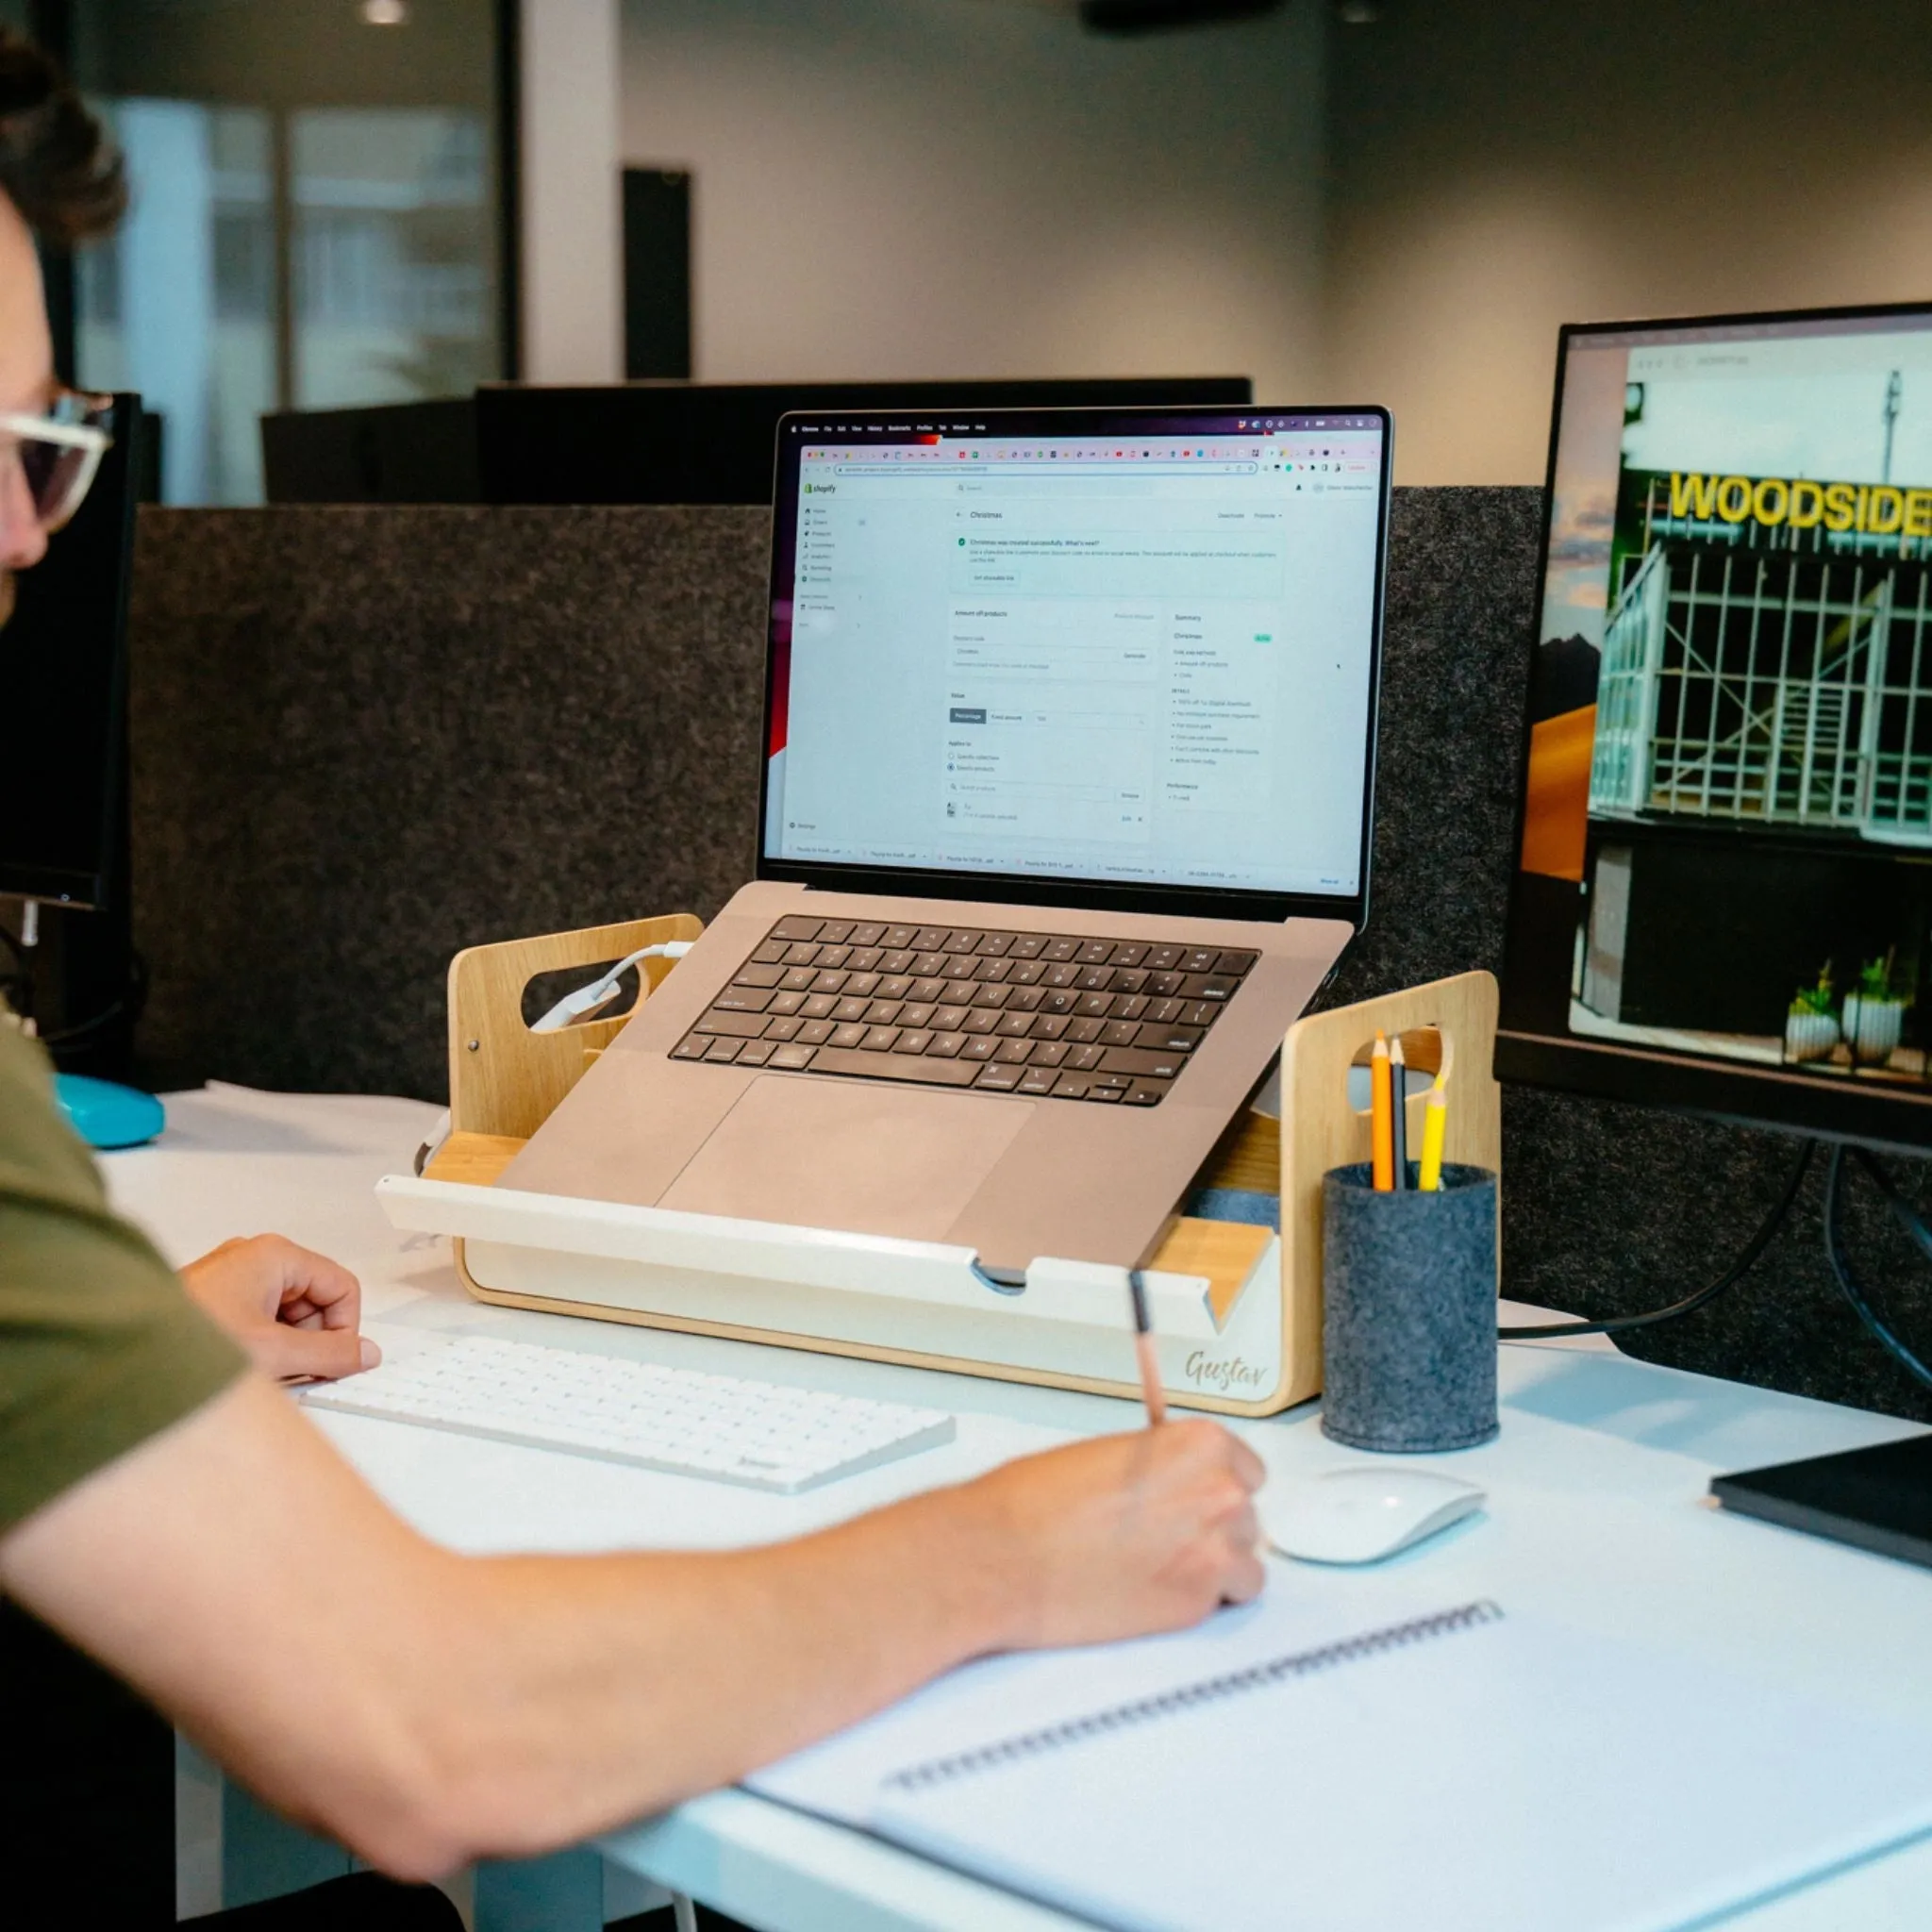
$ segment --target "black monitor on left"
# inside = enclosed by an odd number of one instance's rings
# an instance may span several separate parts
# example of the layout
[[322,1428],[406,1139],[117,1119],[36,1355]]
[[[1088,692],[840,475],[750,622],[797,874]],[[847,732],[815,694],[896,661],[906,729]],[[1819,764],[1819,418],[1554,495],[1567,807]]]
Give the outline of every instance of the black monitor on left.
[[44,560],[18,576],[15,615],[0,633],[0,898],[27,902],[15,924],[40,941],[18,960],[12,1002],[30,1014],[61,1072],[122,1078],[128,1069],[142,982],[131,935],[128,778],[127,622],[135,517],[147,425],[137,396],[117,396],[108,428],[113,439],[87,497],[70,524],[52,538]]
[[142,418],[139,397],[116,397],[109,447],[79,512],[52,540],[42,563],[18,576],[15,612],[0,636],[0,896],[93,909],[109,909],[125,890],[127,619]]

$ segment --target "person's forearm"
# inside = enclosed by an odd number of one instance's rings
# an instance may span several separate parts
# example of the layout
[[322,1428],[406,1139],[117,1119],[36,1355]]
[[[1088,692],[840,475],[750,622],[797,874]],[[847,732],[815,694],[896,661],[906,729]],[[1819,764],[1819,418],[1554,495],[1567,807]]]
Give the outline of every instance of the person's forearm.
[[[121,1670],[270,1802],[325,1829],[392,1871],[425,1875],[474,1855],[551,1846],[720,1783],[882,1705],[948,1665],[1013,1636],[1024,1587],[1003,1549],[996,1508],[969,1491],[943,1491],[791,1544],[741,1553],[570,1558],[461,1558],[428,1545],[395,1521],[281,1394],[250,1381],[91,1483],[9,1539],[6,1580],[39,1610]],[[251,1596],[210,1621],[195,1558],[242,1553]],[[37,1546],[75,1505],[101,1518],[56,1577],[39,1574]],[[141,1464],[165,1454],[171,1479],[158,1496]],[[139,1513],[119,1507],[121,1488],[140,1496]]]
[[1259,1461],[1223,1431],[1198,1420],[1079,1444],[791,1543],[721,1555],[466,1559],[430,1544],[395,1518],[285,1396],[252,1375],[188,1419],[91,1477],[0,1539],[0,1586],[134,1684],[263,1797],[401,1876],[428,1876],[474,1856],[545,1850],[715,1785],[864,1715],[967,1656],[1009,1645],[1085,1642],[1184,1624],[1262,1588],[1250,1493],[1261,1477]]
[[884,1706],[955,1663],[1014,1640],[1022,1589],[985,1497],[947,1490],[799,1541],[734,1555],[491,1561],[475,1566],[464,1591],[475,1615],[424,1720],[453,1752],[452,1775],[484,1766],[458,1806],[491,1851],[520,1851],[562,1841],[724,1783]]

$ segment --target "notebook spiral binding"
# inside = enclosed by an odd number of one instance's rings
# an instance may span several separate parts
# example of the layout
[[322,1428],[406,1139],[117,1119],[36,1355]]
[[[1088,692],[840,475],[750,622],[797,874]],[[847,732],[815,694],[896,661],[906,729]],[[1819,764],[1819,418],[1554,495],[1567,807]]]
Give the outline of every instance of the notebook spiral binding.
[[908,1792],[929,1789],[1002,1765],[1284,1682],[1500,1620],[1504,1613],[1493,1601],[1482,1600],[1263,1662],[901,1771],[885,1779],[885,1786]]

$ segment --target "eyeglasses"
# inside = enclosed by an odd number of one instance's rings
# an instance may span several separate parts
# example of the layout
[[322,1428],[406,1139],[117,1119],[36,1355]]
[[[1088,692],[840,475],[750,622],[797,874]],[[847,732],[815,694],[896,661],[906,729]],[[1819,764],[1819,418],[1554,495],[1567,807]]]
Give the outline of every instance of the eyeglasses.
[[10,459],[18,463],[42,527],[51,535],[65,525],[82,504],[112,439],[106,425],[111,419],[112,398],[61,390],[44,415],[0,412],[0,465]]

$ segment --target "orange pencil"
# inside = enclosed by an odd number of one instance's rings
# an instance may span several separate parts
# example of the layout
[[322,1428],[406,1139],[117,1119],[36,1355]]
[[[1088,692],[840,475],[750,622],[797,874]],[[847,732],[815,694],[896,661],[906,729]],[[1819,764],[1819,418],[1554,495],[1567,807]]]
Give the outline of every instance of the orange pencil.
[[1391,1191],[1395,1189],[1392,1069],[1386,1034],[1378,1030],[1375,1036],[1371,1063],[1372,1092],[1373,1185],[1376,1191]]

